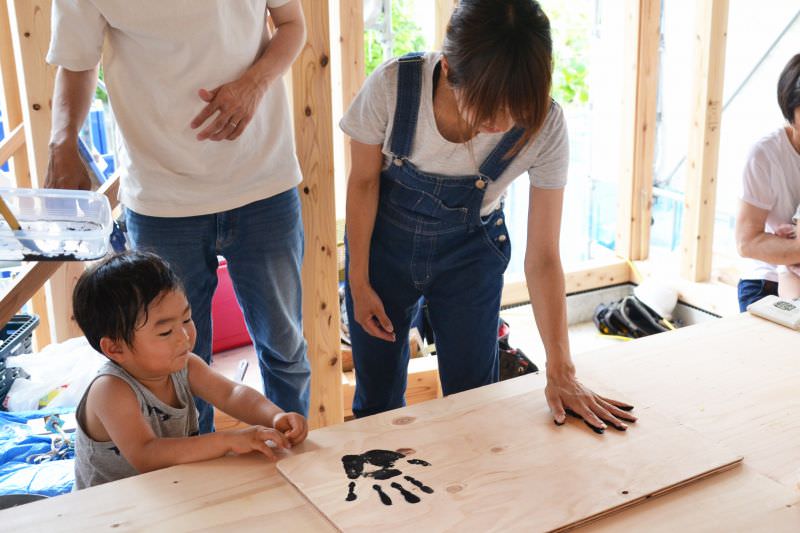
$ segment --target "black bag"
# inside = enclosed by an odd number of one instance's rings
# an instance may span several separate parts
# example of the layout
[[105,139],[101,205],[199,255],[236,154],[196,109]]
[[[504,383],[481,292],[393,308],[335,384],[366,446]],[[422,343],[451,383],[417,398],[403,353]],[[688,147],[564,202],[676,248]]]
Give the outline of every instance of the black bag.
[[665,324],[664,318],[631,294],[619,301],[608,304],[599,304],[594,312],[593,320],[600,333],[607,335],[612,335],[633,338],[638,338],[670,330]]
[[501,318],[498,333],[499,361],[499,377],[500,381],[539,371],[537,365],[530,360],[522,351],[511,347],[508,340],[510,331],[509,325]]

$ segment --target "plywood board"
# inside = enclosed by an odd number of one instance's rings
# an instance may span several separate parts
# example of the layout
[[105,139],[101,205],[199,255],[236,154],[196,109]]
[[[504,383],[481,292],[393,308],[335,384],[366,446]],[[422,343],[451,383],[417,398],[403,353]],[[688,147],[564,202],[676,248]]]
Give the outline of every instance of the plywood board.
[[[491,400],[493,387],[486,387],[487,402],[459,402],[459,395],[317,431],[309,438],[322,446],[317,450],[280,460],[277,469],[337,527],[344,531],[395,530],[399,531],[520,529],[550,531],[577,526],[732,466],[742,458],[706,441],[697,433],[648,409],[644,421],[623,433],[594,434],[573,419],[564,428],[553,425],[541,390],[542,380],[537,380],[533,389],[519,395]],[[381,454],[364,454],[372,449],[398,453],[392,465],[375,466]],[[387,479],[376,479],[388,470],[398,470],[402,473]],[[360,465],[349,455],[365,457],[362,475],[358,475]],[[381,492],[391,500],[391,506],[382,502]],[[345,473],[344,462],[351,466],[351,478]]]

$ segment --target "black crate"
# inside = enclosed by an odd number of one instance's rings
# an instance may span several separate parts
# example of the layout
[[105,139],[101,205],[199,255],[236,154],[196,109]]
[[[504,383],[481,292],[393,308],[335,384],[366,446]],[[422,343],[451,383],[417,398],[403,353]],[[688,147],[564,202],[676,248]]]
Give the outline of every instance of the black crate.
[[12,317],[0,330],[0,361],[4,361],[7,357],[32,352],[32,332],[39,323],[39,317],[35,315],[20,314]]

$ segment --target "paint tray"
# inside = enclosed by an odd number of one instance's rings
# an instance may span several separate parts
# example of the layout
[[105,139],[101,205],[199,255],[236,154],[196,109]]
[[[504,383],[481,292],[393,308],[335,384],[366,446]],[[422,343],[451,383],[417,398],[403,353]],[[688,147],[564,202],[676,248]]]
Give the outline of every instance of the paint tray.
[[109,236],[113,228],[110,204],[104,195],[89,191],[42,189],[0,188],[0,194],[20,223],[21,229],[13,232],[5,220],[0,219],[0,261],[83,261],[97,259],[104,256],[108,249]]

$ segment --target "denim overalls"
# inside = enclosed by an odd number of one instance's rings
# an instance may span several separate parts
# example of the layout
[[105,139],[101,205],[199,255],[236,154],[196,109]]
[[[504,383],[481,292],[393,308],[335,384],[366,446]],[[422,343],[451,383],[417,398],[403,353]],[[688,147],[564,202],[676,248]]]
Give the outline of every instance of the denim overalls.
[[413,145],[419,109],[423,66],[421,53],[400,57],[397,101],[391,142],[392,162],[381,174],[379,205],[372,237],[369,262],[370,283],[382,301],[386,312],[393,325],[397,340],[393,343],[370,336],[355,321],[349,283],[346,287],[346,300],[356,377],[353,413],[360,417],[404,406],[409,355],[408,334],[411,319],[422,295],[427,301],[436,344],[439,372],[443,393],[447,395],[495,382],[498,378],[498,356],[497,333],[503,278],[510,256],[510,244],[502,208],[482,219],[480,212],[486,186],[500,176],[514,158],[502,158],[521,136],[523,130],[517,127],[506,133],[480,167],[478,176],[444,176],[423,173],[408,161]]

